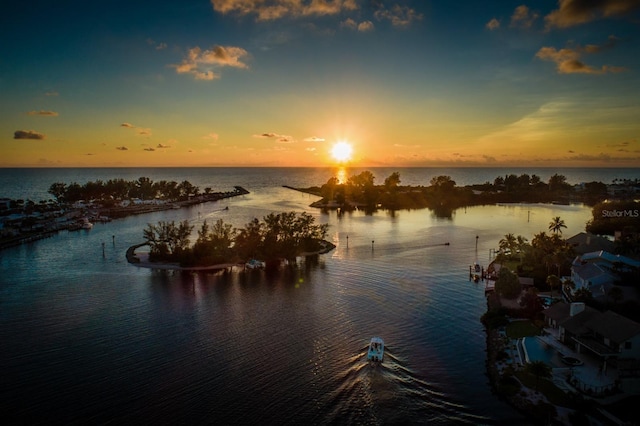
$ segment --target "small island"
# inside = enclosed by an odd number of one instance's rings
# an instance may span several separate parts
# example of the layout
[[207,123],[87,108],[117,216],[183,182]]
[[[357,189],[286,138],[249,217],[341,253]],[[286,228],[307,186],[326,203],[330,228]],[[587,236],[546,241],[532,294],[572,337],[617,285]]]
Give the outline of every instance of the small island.
[[594,206],[612,198],[627,199],[638,193],[638,181],[630,181],[616,182],[609,185],[601,182],[590,182],[574,185],[568,184],[565,176],[557,173],[550,177],[548,182],[543,182],[539,176],[524,174],[519,175],[512,174],[496,177],[493,182],[480,183],[459,187],[451,177],[446,175],[433,176],[428,186],[402,186],[400,172],[394,172],[384,179],[383,185],[374,184],[375,178],[372,172],[364,171],[341,182],[336,177],[332,177],[323,185],[304,188],[285,187],[318,196],[322,199],[313,203],[311,207],[332,210],[348,211],[358,209],[373,212],[380,209],[391,210],[416,209],[428,208],[440,217],[450,217],[456,209],[469,206],[505,203],[538,203],[559,204],[582,203],[589,206]]
[[[131,247],[127,252],[127,260],[134,265],[160,269],[169,269],[199,271],[227,269],[236,265],[263,266],[270,269],[278,266],[284,261],[292,260],[299,256],[308,256],[326,253],[336,247],[325,239],[329,224],[315,224],[315,218],[307,213],[285,212],[283,213],[272,213],[264,217],[262,221],[255,219],[238,229],[220,219],[210,226],[206,220],[198,231],[198,237],[194,244],[190,245],[190,236],[194,228],[186,220],[180,223],[160,221],[156,224],[149,224],[142,234],[147,242]],[[144,260],[134,252],[139,247],[148,245],[150,249],[148,256],[144,255]]]

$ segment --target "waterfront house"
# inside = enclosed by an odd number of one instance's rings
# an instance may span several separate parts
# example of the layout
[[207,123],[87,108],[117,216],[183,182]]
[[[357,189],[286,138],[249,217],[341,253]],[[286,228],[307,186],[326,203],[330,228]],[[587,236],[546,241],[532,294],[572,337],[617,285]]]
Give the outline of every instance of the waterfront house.
[[582,254],[576,257],[572,263],[571,270],[571,280],[574,282],[576,290],[583,288],[589,289],[594,297],[602,296],[606,295],[608,290],[620,279],[620,273],[627,272],[640,268],[640,261],[601,250]]
[[557,340],[579,353],[587,354],[598,359],[604,370],[608,363],[614,364],[623,377],[637,379],[638,373],[636,367],[640,360],[640,324],[612,311],[607,311],[603,313],[580,302],[568,303],[558,303],[551,306],[543,312],[548,327]]
[[582,254],[600,251],[606,251],[610,252],[614,250],[614,243],[610,240],[608,238],[585,232],[581,232],[565,240],[571,246],[577,254]]

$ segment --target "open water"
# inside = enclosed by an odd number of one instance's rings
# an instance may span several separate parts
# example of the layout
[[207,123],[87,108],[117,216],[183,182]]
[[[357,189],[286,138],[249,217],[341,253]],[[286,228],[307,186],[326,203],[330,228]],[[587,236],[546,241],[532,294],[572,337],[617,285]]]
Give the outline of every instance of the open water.
[[[486,307],[482,285],[469,282],[468,267],[476,260],[485,266],[499,239],[509,232],[529,238],[546,228],[553,217],[560,216],[568,226],[563,233],[568,236],[583,231],[591,210],[581,205],[511,205],[458,209],[450,219],[435,218],[429,210],[348,214],[326,213],[307,207],[317,198],[281,187],[324,184],[333,173],[327,169],[54,169],[40,170],[1,170],[2,197],[44,199],[50,183],[147,176],[155,180],[188,180],[197,186],[229,191],[236,184],[252,191],[248,195],[182,209],[131,217],[97,225],[90,231],[62,232],[50,238],[0,252],[0,409],[24,424],[92,423],[141,424],[527,424],[523,417],[492,394],[486,375],[485,333],[479,319]],[[330,226],[328,238],[338,247],[326,255],[304,259],[273,274],[235,269],[230,273],[207,274],[149,270],[126,263],[125,249],[140,242],[147,223],[188,219],[198,229],[201,222],[220,219],[239,227],[270,212],[306,211]],[[384,363],[373,367],[365,361],[368,341],[374,334],[383,337],[387,346]],[[449,174],[462,185],[462,178],[453,173],[410,170],[412,184],[426,185],[435,174]],[[376,176],[377,182],[396,170]],[[484,181],[506,173],[498,168],[498,172]],[[400,169],[402,183],[409,183]]]

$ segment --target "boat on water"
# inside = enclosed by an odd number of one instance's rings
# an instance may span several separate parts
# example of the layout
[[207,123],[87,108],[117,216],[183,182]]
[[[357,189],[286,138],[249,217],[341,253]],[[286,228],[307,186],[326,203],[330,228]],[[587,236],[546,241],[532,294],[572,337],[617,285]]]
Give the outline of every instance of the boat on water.
[[265,262],[256,259],[252,259],[245,263],[245,266],[250,269],[261,269],[265,267]]
[[82,220],[81,227],[82,229],[89,230],[93,228],[93,223],[90,222],[88,218],[83,218]]
[[382,338],[378,337],[372,337],[368,350],[367,357],[369,361],[379,362],[383,362],[384,350],[384,343]]
[[470,266],[470,275],[471,279],[475,282],[479,282],[482,277],[483,273],[482,268],[477,262],[474,262],[474,264]]

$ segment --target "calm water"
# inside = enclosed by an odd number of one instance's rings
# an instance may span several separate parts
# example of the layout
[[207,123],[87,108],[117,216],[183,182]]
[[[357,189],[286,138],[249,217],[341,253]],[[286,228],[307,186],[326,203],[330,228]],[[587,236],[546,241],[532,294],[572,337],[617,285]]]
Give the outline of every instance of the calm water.
[[[0,168],[0,198],[23,199],[30,199],[36,202],[53,198],[47,191],[51,184],[56,182],[84,184],[89,181],[115,179],[136,180],[142,176],[149,177],[154,181],[164,180],[180,182],[187,180],[202,189],[210,187],[215,191],[225,191],[238,184],[238,176],[254,189],[285,185],[300,187],[324,184],[336,171],[329,168],[97,168],[90,169],[66,168]],[[640,179],[640,168],[568,168],[564,169],[550,168],[375,168],[357,169],[346,169],[347,178],[368,169],[375,175],[375,184],[382,184],[384,179],[396,171],[400,173],[402,185],[428,186],[431,178],[441,175],[451,176],[458,186],[493,182],[496,177],[512,174],[520,175],[524,173],[539,176],[543,182],[547,182],[551,176],[557,173],[565,176],[570,184],[596,181],[609,184],[615,179]]]
[[[282,188],[283,184],[304,186],[325,182],[332,174],[321,168],[304,177],[302,170],[220,169],[119,170],[116,177],[103,170],[44,171],[45,176],[22,177],[22,185],[36,193],[55,181],[87,181],[99,178],[150,176],[154,179],[188,180],[199,186],[225,190],[240,184],[252,193],[230,200],[96,224],[91,231],[64,232],[45,240],[0,252],[0,364],[2,368],[0,396],[3,412],[14,412],[25,423],[120,423],[320,424],[525,424],[523,417],[492,395],[485,372],[485,335],[479,319],[486,307],[482,287],[468,281],[468,265],[477,259],[484,266],[500,238],[509,232],[529,238],[546,229],[552,217],[561,216],[568,226],[566,236],[582,231],[592,213],[582,206],[511,205],[459,209],[450,220],[434,218],[428,210],[366,215],[360,212],[338,216],[335,212],[324,214],[307,206],[317,198]],[[144,226],[162,220],[189,220],[198,228],[202,221],[220,219],[239,227],[270,212],[307,211],[330,226],[329,238],[338,248],[316,259],[303,259],[273,275],[258,271],[211,275],[148,270],[129,265],[124,258],[128,246],[141,242]],[[384,363],[374,368],[365,363],[367,343],[372,335],[382,335],[387,346]],[[423,172],[424,185],[433,175]]]

